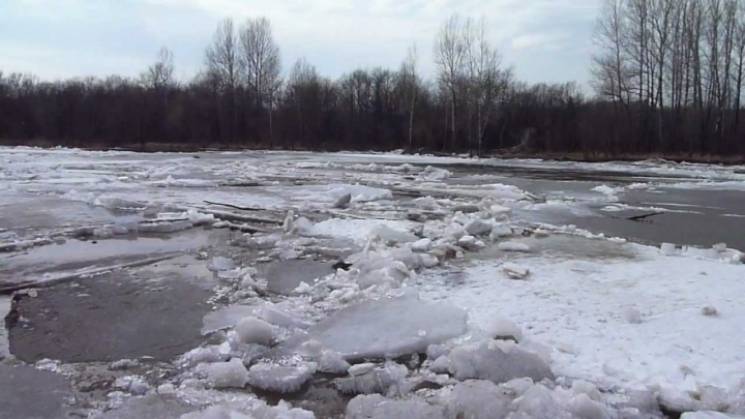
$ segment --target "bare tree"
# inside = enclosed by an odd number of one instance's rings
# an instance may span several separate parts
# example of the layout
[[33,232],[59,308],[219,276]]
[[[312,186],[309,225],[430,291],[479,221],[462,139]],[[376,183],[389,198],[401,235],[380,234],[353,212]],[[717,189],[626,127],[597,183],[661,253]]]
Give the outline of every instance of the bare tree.
[[745,2],[740,2],[738,6],[735,33],[735,55],[737,62],[734,77],[735,81],[734,102],[735,121],[734,124],[735,131],[739,129],[742,93],[743,75],[743,71],[745,71]]
[[206,49],[206,64],[210,73],[219,80],[221,87],[233,92],[239,83],[239,61],[235,30],[233,20],[228,18],[219,24],[214,36],[212,44]]
[[625,37],[627,33],[626,25],[623,15],[625,0],[606,0],[595,30],[594,40],[600,52],[593,55],[593,64],[594,86],[600,95],[627,106],[630,102],[630,90],[629,85],[631,74],[626,62],[628,58],[625,54]]
[[208,76],[214,83],[220,93],[226,93],[228,97],[230,121],[228,132],[228,136],[232,141],[235,136],[235,131],[237,124],[236,99],[236,89],[239,84],[239,62],[238,49],[233,21],[228,18],[219,24],[214,36],[212,43],[206,50],[206,61]]
[[402,89],[403,98],[408,111],[408,145],[410,149],[414,150],[413,127],[415,110],[418,98],[419,90],[419,78],[417,70],[417,64],[418,58],[416,45],[412,45],[407,51],[407,55],[401,67],[400,74],[400,81]]
[[142,76],[143,84],[156,90],[161,91],[167,87],[172,85],[174,81],[173,77],[174,69],[173,54],[168,48],[164,47],[159,50],[157,57],[156,62],[150,66]]
[[319,100],[321,95],[321,79],[315,67],[307,62],[304,58],[300,58],[294,64],[289,74],[285,91],[286,97],[285,102],[293,109],[296,116],[296,125],[298,129],[298,134],[293,137],[291,141],[292,148],[296,140],[306,143],[311,133],[312,128],[311,120],[314,119],[312,114],[317,113]]
[[482,17],[478,24],[474,24],[469,20],[465,26],[463,38],[466,51],[466,58],[468,77],[468,102],[473,109],[473,124],[474,128],[472,131],[476,138],[477,153],[481,156],[485,130],[496,107],[498,97],[506,88],[509,81],[509,72],[504,72],[500,69],[501,59],[497,51],[492,47],[487,39],[485,21]]
[[256,106],[259,110],[268,109],[269,135],[271,141],[273,137],[273,110],[275,103],[276,93],[279,89],[281,84],[280,75],[280,58],[279,49],[273,38],[271,25],[268,19],[263,17],[254,19],[249,19],[242,28],[240,32],[240,45],[241,61],[244,71],[247,85],[253,94]]
[[439,80],[445,90],[449,95],[451,146],[453,149],[456,145],[457,136],[456,119],[456,105],[458,98],[458,83],[462,78],[464,71],[464,63],[466,56],[466,47],[463,38],[463,23],[458,15],[452,15],[444,24],[441,28],[436,41],[435,48],[435,59],[436,63],[439,68]]

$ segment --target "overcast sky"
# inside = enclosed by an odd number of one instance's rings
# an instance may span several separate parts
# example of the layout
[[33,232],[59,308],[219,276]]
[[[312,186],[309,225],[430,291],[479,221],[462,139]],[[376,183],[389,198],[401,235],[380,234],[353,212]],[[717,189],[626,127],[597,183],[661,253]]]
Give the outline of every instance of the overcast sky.
[[169,48],[175,53],[176,73],[181,80],[188,80],[202,68],[204,50],[221,18],[232,17],[238,23],[249,17],[265,16],[271,20],[275,37],[281,48],[284,68],[288,69],[297,58],[304,57],[324,75],[335,77],[360,67],[380,66],[397,68],[410,44],[417,43],[422,73],[429,77],[434,73],[433,40],[442,22],[452,13],[486,19],[490,38],[500,48],[505,64],[513,66],[519,79],[533,82],[577,81],[585,85],[589,77],[589,63],[592,50],[591,36],[601,0],[0,0],[0,71],[31,72],[45,79],[114,74],[136,76],[153,60],[161,45]]

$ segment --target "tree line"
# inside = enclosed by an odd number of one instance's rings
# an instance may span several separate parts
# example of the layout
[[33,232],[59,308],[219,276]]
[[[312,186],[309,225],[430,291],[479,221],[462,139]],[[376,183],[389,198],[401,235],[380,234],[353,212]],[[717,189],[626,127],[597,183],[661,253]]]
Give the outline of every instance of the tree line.
[[481,154],[507,149],[518,152],[641,153],[659,152],[726,153],[745,151],[740,111],[743,62],[743,7],[735,0],[608,0],[598,21],[597,40],[599,53],[593,57],[593,84],[598,94],[588,100],[575,83],[529,84],[516,80],[513,71],[502,64],[500,54],[489,40],[486,21],[453,16],[443,23],[435,38],[433,56],[437,71],[434,80],[425,80],[419,72],[420,52],[412,45],[398,68],[357,69],[334,80],[320,74],[312,64],[301,58],[291,65],[283,78],[279,49],[267,18],[250,19],[238,26],[230,18],[220,22],[205,52],[203,70],[188,82],[176,82],[172,52],[161,48],[154,63],[135,79],[116,76],[45,82],[26,74],[0,74],[0,139],[16,143],[40,142],[87,147],[136,147],[154,143],[166,146],[197,148],[217,146],[305,149],[419,150]]
[[743,151],[745,144],[741,106],[745,52],[745,3],[741,0],[606,0],[598,25],[596,39],[601,52],[593,58],[595,87],[601,98],[610,102],[616,136],[607,136],[608,148],[617,148],[634,143],[633,148],[642,150],[685,151],[720,154]]

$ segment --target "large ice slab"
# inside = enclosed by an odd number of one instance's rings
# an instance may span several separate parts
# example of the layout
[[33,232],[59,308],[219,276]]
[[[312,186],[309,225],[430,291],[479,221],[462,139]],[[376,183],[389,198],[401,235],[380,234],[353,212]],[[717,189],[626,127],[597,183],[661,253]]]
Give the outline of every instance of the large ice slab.
[[424,352],[429,344],[438,343],[465,333],[467,316],[463,310],[446,304],[424,302],[413,296],[406,296],[397,298],[366,302],[343,309],[311,328],[310,337],[319,341],[331,349],[340,353],[345,359],[382,358],[390,358],[416,352]]

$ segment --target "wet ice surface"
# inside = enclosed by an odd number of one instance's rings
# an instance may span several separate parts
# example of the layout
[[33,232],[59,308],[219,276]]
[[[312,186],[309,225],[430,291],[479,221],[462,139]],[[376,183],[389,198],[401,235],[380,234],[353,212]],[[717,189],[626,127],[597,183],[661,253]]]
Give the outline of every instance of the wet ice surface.
[[394,358],[408,354],[425,352],[428,345],[439,343],[461,335],[466,331],[466,319],[465,312],[445,304],[424,303],[413,297],[402,297],[380,301],[373,301],[346,308],[324,320],[309,330],[309,338],[317,340],[330,349],[340,354],[348,360],[371,358]]
[[154,258],[195,250],[207,245],[210,241],[210,235],[199,232],[187,232],[182,234],[165,237],[131,237],[97,240],[85,240],[71,239],[62,243],[32,248],[25,251],[4,256],[4,262],[0,267],[0,284],[9,284],[30,281],[42,281],[46,278],[73,273],[80,270],[86,270],[135,262],[139,260]]
[[[148,154],[0,148],[0,291],[22,288],[11,297],[0,296],[0,314],[7,314],[8,329],[0,333],[0,368],[23,368],[22,374],[5,374],[1,387],[50,386],[37,403],[53,413],[70,410],[93,417],[376,417],[560,417],[564,418],[659,417],[666,412],[714,411],[745,414],[745,347],[736,338],[745,319],[742,254],[730,248],[742,248],[745,178],[743,168],[655,161],[601,164],[350,153],[221,152]],[[34,407],[19,395],[11,417],[32,417]]]

